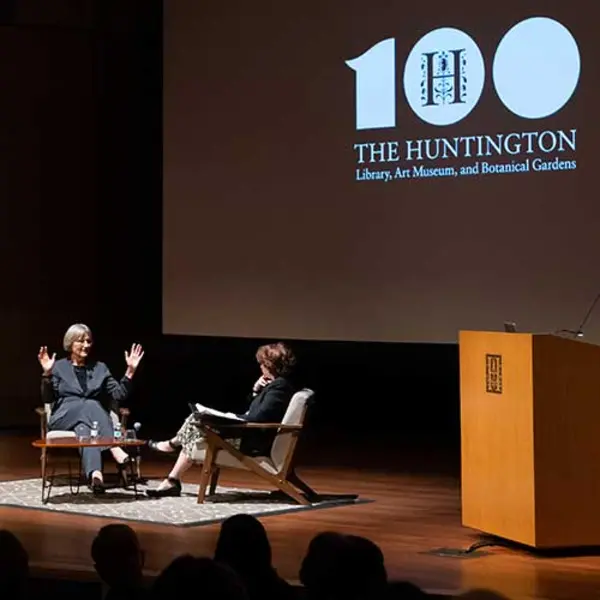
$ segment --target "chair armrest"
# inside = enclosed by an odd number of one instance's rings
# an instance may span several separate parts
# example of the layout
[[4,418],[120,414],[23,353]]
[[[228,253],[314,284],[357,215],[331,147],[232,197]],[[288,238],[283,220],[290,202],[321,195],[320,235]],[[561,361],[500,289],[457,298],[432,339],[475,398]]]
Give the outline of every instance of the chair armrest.
[[290,431],[298,431],[302,429],[302,425],[287,425],[279,423],[266,423],[254,422],[223,424],[219,423],[201,422],[196,422],[195,424],[201,427],[205,426],[209,427],[213,427],[217,429],[276,429],[281,432]]
[[47,417],[46,416],[46,412],[44,408],[42,407],[39,407],[35,408],[35,413],[39,416],[43,418]]
[[274,423],[247,423],[245,427],[252,429],[276,429],[281,432],[290,431],[298,431],[302,429],[302,425],[290,425]]

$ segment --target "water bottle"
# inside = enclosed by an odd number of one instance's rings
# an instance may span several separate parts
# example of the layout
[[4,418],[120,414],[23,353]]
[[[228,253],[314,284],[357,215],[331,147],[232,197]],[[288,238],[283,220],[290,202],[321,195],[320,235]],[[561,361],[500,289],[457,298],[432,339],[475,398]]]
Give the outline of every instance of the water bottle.
[[98,422],[94,421],[92,424],[92,427],[90,431],[90,437],[94,442],[98,437],[98,433],[99,435],[98,428]]
[[119,423],[114,423],[113,436],[113,437],[116,441],[122,437],[122,433],[121,428]]

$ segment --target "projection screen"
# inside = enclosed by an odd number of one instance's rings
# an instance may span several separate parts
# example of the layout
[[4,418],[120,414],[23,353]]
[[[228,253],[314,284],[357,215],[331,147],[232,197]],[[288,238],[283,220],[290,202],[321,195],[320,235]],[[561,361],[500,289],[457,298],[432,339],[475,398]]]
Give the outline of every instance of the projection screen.
[[[524,331],[576,330],[600,288],[599,260],[600,209],[595,189],[598,128],[597,7],[557,1],[484,3],[473,1],[412,3],[347,0],[298,3],[200,3],[195,0],[171,0],[165,3],[164,48],[164,139],[163,332],[170,334],[328,340],[454,342],[460,329],[500,330],[507,319]],[[600,342],[600,305],[587,324],[584,338]]]

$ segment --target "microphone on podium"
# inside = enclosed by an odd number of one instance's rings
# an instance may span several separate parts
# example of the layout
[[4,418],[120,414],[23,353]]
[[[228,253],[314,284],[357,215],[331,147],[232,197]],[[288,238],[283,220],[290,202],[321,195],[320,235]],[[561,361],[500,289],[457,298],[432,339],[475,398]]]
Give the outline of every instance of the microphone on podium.
[[600,300],[600,292],[594,299],[579,326],[576,330],[568,330],[564,329],[559,331],[562,333],[567,333],[572,335],[577,338],[584,338],[584,329],[588,322],[596,306]]

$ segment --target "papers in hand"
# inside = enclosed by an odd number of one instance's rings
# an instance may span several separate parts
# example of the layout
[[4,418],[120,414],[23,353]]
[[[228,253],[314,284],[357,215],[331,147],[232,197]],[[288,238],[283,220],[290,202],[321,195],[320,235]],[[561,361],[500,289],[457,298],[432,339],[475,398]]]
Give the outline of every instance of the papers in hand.
[[196,413],[202,416],[209,416],[241,422],[244,422],[244,420],[235,414],[230,412],[222,412],[218,410],[207,407],[198,403],[197,402],[194,406]]

